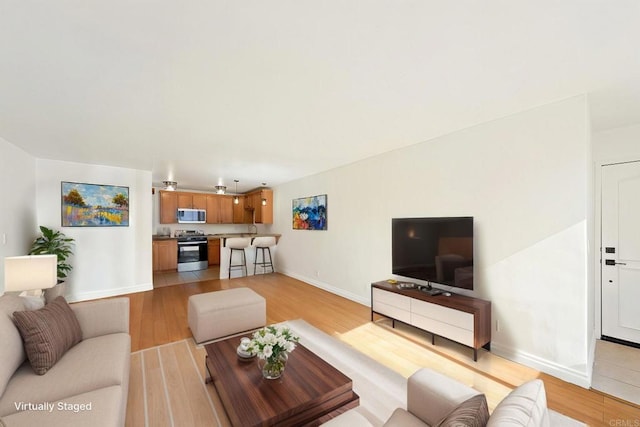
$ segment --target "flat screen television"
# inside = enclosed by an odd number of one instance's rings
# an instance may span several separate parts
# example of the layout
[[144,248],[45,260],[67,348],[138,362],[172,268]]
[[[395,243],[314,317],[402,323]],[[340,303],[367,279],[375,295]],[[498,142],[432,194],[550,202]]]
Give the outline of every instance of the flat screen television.
[[426,281],[432,284],[439,284],[471,290],[474,288],[474,275],[473,266],[474,252],[473,217],[434,217],[430,218],[392,218],[392,273],[401,276]]

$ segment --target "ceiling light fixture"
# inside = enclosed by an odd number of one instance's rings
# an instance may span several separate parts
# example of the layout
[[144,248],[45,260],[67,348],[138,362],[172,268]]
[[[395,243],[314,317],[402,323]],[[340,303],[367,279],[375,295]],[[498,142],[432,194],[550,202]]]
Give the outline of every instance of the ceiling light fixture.
[[165,185],[165,190],[171,191],[175,191],[177,187],[177,182],[175,181],[163,181],[164,187]]
[[239,205],[239,198],[237,190],[237,185],[239,181],[239,180],[236,179],[234,180],[235,184],[235,195],[233,199],[233,203],[237,205],[238,203]]
[[216,191],[216,194],[225,194],[226,190],[226,186],[221,185],[217,185],[214,187]]

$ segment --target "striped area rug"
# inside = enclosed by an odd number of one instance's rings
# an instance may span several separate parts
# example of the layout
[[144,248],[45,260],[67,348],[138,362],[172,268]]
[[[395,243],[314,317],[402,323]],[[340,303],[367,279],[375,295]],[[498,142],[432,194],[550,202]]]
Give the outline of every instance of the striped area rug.
[[205,351],[203,347],[196,347],[191,339],[184,340],[132,353],[128,404],[126,422],[126,427],[136,427],[229,426],[230,424],[213,386],[205,383]]

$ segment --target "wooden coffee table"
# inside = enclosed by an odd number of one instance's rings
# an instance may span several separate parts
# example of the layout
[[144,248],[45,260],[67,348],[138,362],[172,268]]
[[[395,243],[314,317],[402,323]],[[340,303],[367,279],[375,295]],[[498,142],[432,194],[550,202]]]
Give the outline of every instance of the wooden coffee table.
[[299,426],[303,425],[316,426],[359,404],[359,397],[352,389],[352,380],[300,344],[296,348],[289,356],[285,371],[280,379],[272,380],[263,379],[257,357],[248,362],[240,360],[235,352],[241,338],[235,337],[204,346],[207,352],[206,367],[230,421],[235,426]]

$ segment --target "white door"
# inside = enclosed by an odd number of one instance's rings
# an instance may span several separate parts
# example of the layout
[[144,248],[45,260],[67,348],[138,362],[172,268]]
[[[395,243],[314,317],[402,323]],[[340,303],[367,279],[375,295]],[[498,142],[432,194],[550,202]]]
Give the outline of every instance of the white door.
[[620,164],[602,166],[602,286],[602,335],[608,337],[640,344],[640,161]]

